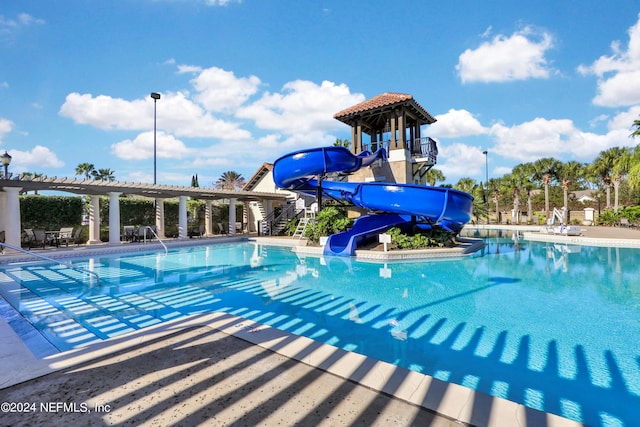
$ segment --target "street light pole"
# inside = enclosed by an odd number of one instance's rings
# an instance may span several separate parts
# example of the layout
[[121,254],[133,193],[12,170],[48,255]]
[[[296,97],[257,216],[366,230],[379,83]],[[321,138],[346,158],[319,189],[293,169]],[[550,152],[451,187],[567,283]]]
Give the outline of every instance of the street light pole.
[[161,94],[154,92],[153,91],[150,95],[153,100],[154,98],[154,145],[153,143],[154,151],[154,178],[153,182],[154,186],[157,182],[156,167],[157,162],[156,157],[157,148],[156,135],[156,104],[157,100],[161,98]]
[[8,167],[11,162],[12,157],[10,156],[6,150],[4,154],[0,156],[2,164],[4,167],[4,179],[9,179]]
[[489,204],[488,193],[489,189],[488,184],[488,150],[484,150],[483,153],[485,157],[485,198],[487,210],[487,223],[490,223],[489,208]]

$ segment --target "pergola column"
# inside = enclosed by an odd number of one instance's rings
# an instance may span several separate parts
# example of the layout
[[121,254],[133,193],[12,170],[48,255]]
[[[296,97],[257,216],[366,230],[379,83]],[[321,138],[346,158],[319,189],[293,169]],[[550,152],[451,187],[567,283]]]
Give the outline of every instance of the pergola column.
[[4,198],[5,216],[4,220],[5,234],[5,243],[18,247],[21,247],[21,231],[19,193],[23,188],[18,187],[3,187],[5,195]]
[[229,202],[229,235],[235,235],[236,233],[236,214],[235,207],[236,199],[232,198]]
[[210,200],[206,200],[205,203],[205,236],[209,237],[213,235],[212,220],[212,201]]
[[179,196],[179,210],[178,239],[188,239],[187,230],[188,225],[187,210],[187,202],[188,196]]
[[121,244],[120,235],[121,235],[120,228],[120,217],[119,196],[122,192],[109,192],[110,201],[109,208],[109,244]]
[[100,236],[100,219],[99,202],[100,196],[96,195],[90,195],[89,214],[89,237],[88,244],[96,244],[101,243]]
[[247,231],[250,232],[254,230],[252,229],[255,229],[254,217],[253,219],[252,211],[250,207],[250,202],[246,200],[243,204],[243,217],[245,218]]
[[155,201],[155,217],[156,233],[160,239],[165,239],[165,226],[164,203],[164,199],[160,199],[156,198]]

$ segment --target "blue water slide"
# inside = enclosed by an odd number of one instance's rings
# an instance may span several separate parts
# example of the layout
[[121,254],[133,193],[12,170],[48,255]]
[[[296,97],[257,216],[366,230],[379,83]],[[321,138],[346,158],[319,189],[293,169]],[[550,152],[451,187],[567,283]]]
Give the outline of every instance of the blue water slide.
[[281,157],[274,162],[273,173],[274,182],[278,187],[307,194],[314,194],[320,186],[323,195],[338,200],[342,200],[364,209],[381,213],[360,217],[350,230],[330,236],[324,250],[325,254],[333,255],[352,256],[357,246],[389,228],[415,219],[452,232],[458,232],[471,218],[473,197],[466,193],[452,189],[419,185],[378,182],[359,183],[324,180],[320,182],[315,178],[331,172],[341,172],[350,173],[386,158],[384,150],[380,150],[374,153],[364,152],[356,156],[344,147],[320,147],[291,153]]

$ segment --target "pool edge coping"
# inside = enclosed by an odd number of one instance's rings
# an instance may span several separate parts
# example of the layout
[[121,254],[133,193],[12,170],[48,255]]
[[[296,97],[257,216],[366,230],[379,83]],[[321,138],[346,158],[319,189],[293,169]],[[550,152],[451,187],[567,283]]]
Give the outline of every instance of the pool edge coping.
[[[0,337],[5,338],[8,330],[14,335],[13,342],[21,347],[17,358],[23,365],[11,379],[0,384],[1,389],[113,354],[185,329],[200,326],[206,326],[265,349],[384,394],[404,401],[460,422],[491,427],[520,425],[533,413],[536,417],[545,416],[546,427],[576,427],[584,424],[557,415],[536,410],[506,399],[492,396],[460,385],[443,381],[427,375],[400,367],[356,353],[351,352],[244,318],[223,312],[194,314],[128,333],[82,348],[62,352],[39,359],[35,357],[4,319],[0,319]],[[367,369],[362,375],[362,367]],[[474,417],[474,412],[481,414]],[[487,416],[477,420],[482,415]]]

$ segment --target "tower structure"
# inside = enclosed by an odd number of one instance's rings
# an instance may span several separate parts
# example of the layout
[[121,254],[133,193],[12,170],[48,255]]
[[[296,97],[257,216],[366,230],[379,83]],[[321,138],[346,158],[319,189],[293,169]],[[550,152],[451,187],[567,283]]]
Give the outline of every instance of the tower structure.
[[438,150],[434,139],[422,135],[422,127],[433,123],[437,120],[432,116],[409,94],[393,93],[386,92],[334,114],[334,118],[351,127],[351,152],[356,155],[364,151],[375,151],[383,147],[387,152],[388,163],[361,170],[349,177],[349,181],[387,181],[402,183],[424,184],[424,177],[427,171],[436,164]]

